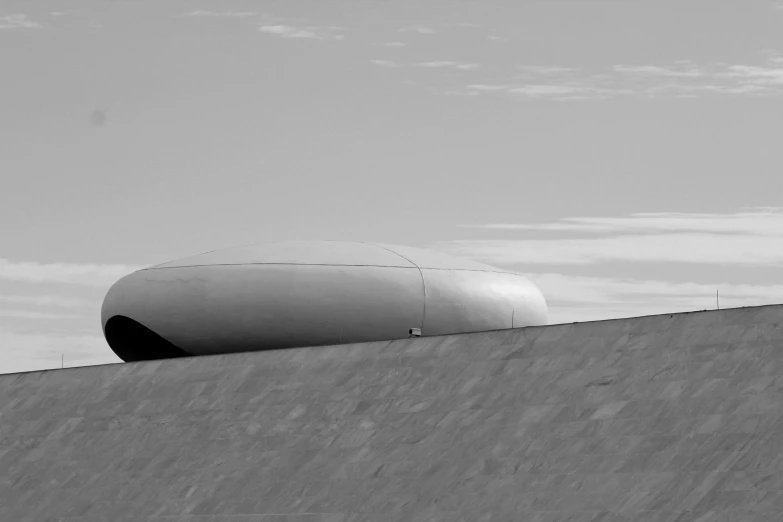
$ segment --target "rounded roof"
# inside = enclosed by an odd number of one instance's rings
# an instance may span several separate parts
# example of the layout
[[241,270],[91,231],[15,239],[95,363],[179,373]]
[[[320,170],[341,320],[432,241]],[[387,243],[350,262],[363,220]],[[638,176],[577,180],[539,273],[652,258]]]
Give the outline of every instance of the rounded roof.
[[267,243],[238,246],[204,253],[153,266],[148,269],[219,265],[278,264],[307,265],[357,266],[373,266],[451,270],[464,270],[514,273],[499,268],[427,249],[396,245],[339,241],[280,241]]

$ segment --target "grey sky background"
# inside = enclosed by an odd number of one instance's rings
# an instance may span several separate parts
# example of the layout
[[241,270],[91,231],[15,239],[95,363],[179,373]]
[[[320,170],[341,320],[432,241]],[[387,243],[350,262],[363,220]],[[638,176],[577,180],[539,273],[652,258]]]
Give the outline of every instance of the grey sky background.
[[547,296],[552,323],[712,308],[719,288],[723,307],[783,302],[783,160],[783,4],[761,0],[617,1],[363,1],[211,2],[198,0],[155,2],[3,2],[0,12],[0,373],[58,367],[63,353],[66,366],[118,362],[100,335],[99,306],[111,282],[136,268],[230,245],[282,239],[366,240],[433,248],[527,273]]

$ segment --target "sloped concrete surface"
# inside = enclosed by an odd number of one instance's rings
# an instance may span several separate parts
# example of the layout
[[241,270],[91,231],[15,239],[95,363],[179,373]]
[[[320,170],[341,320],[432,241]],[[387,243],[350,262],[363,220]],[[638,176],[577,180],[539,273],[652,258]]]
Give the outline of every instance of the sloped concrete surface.
[[351,345],[146,362],[0,376],[0,521],[330,522],[420,520],[454,521],[627,522],[783,521],[783,306],[768,306]]

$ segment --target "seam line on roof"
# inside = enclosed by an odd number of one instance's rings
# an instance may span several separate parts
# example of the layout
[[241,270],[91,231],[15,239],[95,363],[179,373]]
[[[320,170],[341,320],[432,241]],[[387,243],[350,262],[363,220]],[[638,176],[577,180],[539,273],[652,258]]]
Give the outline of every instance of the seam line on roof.
[[368,267],[391,268],[413,269],[417,266],[400,266],[386,265],[364,264],[342,264],[320,263],[211,263],[207,264],[192,264],[172,266],[152,266],[139,270],[166,269],[197,267],[224,266],[240,266],[263,265],[290,266],[319,266],[350,267]]
[[509,271],[469,269],[455,268],[435,268],[427,267],[421,268],[416,265],[408,267],[402,266],[365,264],[338,264],[316,263],[212,263],[210,264],[194,264],[171,266],[160,266],[156,265],[140,269],[139,271],[197,267],[222,266],[239,266],[262,265],[301,266],[328,266],[343,267],[369,267],[390,268],[411,269],[416,268],[420,270],[457,271],[494,273],[514,275],[525,277],[525,275]]
[[419,272],[421,278],[423,291],[423,303],[422,316],[420,328],[421,335],[424,335],[424,325],[426,317],[426,304],[427,300],[426,287],[425,279],[423,275],[422,269],[414,262],[401,254],[386,247],[372,243],[368,243],[379,248],[383,249],[396,255],[404,259],[410,263],[414,265]]

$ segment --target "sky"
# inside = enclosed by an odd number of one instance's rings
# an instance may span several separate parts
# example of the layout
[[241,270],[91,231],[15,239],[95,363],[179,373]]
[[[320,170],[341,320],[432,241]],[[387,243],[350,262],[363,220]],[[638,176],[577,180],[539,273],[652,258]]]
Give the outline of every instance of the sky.
[[153,264],[234,245],[288,239],[371,241],[430,248],[525,273],[545,293],[551,324],[715,308],[717,291],[721,308],[783,303],[783,3],[764,0],[639,0],[327,1],[7,1],[0,9],[0,373],[119,362],[102,339],[99,307],[110,285],[125,274]]

